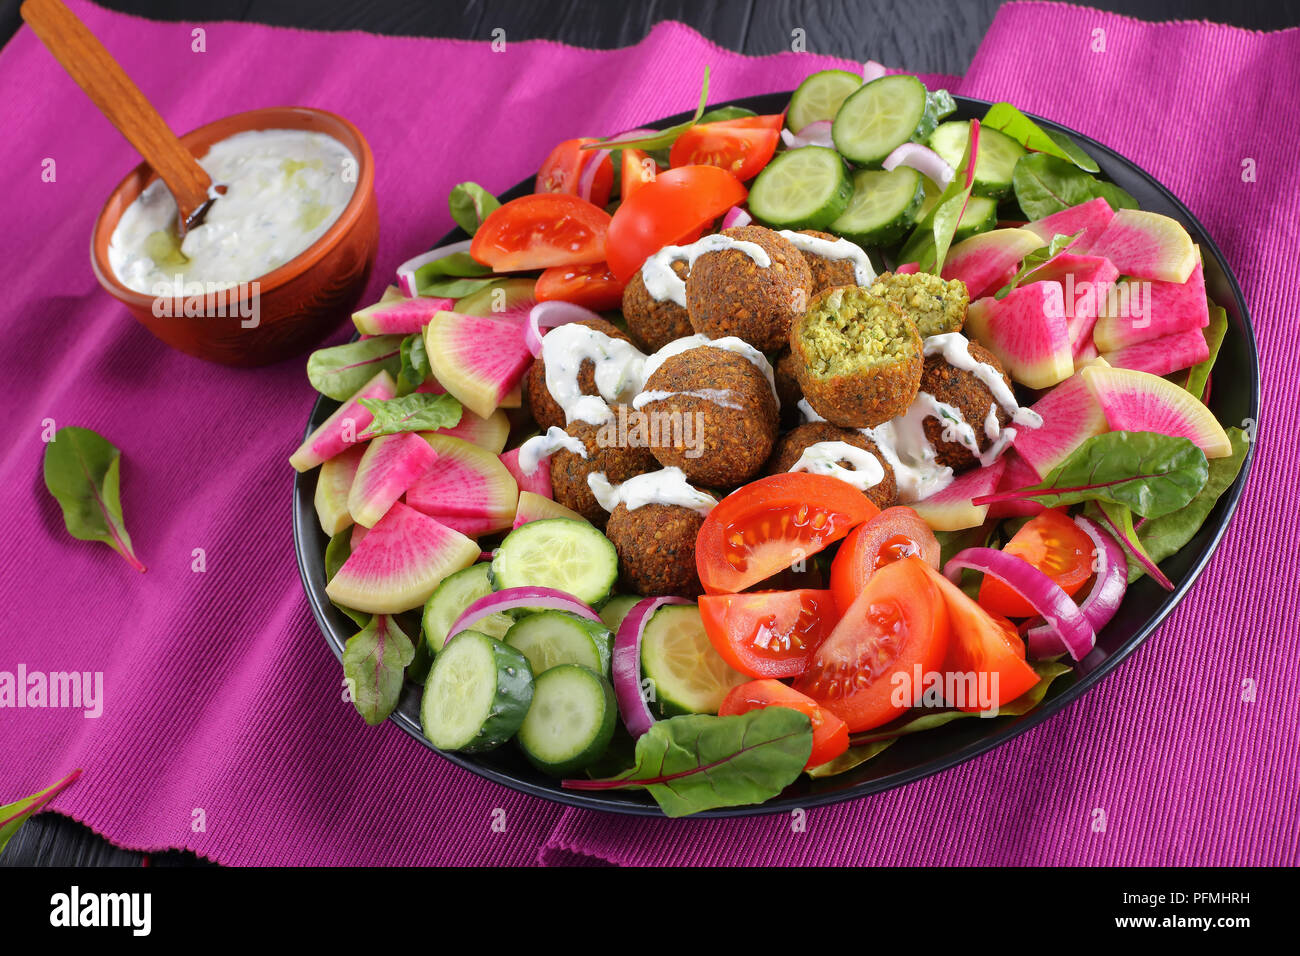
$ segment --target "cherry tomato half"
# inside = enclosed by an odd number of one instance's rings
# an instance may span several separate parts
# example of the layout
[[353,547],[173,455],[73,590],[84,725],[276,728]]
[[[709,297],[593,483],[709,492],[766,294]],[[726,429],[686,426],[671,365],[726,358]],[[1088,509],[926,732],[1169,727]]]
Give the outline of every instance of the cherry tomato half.
[[557,193],[545,193],[524,196],[506,203],[492,212],[480,226],[473,238],[470,251],[473,258],[499,272],[541,269],[557,266],[596,264],[604,260],[610,217],[604,210],[575,196]]
[[559,300],[583,306],[594,311],[614,310],[621,308],[623,291],[625,284],[612,275],[606,263],[601,262],[593,265],[565,266],[552,267],[544,271],[536,283],[535,292],[537,301]]
[[597,142],[592,137],[567,140],[557,145],[542,164],[535,182],[535,193],[563,193],[579,195],[582,176],[588,166],[599,158],[600,165],[593,175],[590,200],[593,204],[604,207],[609,201],[613,183],[613,164],[609,155],[600,156],[601,150],[582,150],[582,145]]
[[[1004,552],[1019,556],[1048,576],[1071,596],[1078,592],[1092,575],[1094,544],[1085,532],[1060,509],[1048,509],[1028,521],[1003,548]],[[1010,617],[1026,617],[1036,613],[1035,609],[1012,589],[995,578],[986,576],[980,588],[979,603],[987,610]]]
[[880,566],[913,554],[919,555],[932,567],[938,568],[940,556],[939,542],[925,521],[910,507],[896,506],[884,510],[853,531],[840,546],[831,566],[830,586],[841,613],[845,613],[865,587],[868,580]]
[[705,630],[717,651],[732,668],[750,676],[762,678],[795,677],[802,673],[815,650],[831,631],[839,617],[830,591],[805,589],[702,596],[698,603]]
[[719,716],[739,715],[755,709],[771,706],[782,706],[804,713],[809,717],[813,733],[812,750],[805,768],[817,766],[835,758],[849,749],[849,737],[847,725],[842,720],[807,696],[776,680],[764,679],[738,685],[729,692],[719,709]]
[[624,149],[621,155],[621,198],[625,200],[646,184],[655,180],[659,172],[657,164],[647,153],[636,149]]

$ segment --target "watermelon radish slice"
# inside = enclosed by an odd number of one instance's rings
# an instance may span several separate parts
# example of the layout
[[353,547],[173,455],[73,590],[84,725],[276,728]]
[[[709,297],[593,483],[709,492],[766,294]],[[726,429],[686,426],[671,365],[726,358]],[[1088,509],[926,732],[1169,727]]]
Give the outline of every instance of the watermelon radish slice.
[[1038,429],[1020,428],[1012,445],[1018,456],[1035,475],[1033,480],[1013,487],[1022,487],[1046,476],[1087,439],[1110,430],[1105,414],[1082,375],[1076,373],[1045,394],[1032,406],[1032,410],[1042,417],[1043,423]]
[[514,529],[531,521],[553,518],[566,518],[586,521],[583,516],[550,498],[528,491],[521,491],[513,524]]
[[469,537],[476,538],[482,535],[510,528],[513,520],[513,514],[507,521],[500,518],[469,516],[454,516],[435,514],[431,516],[440,523]]
[[518,385],[533,359],[524,341],[523,323],[444,311],[436,314],[425,329],[426,350],[432,370],[439,382],[467,408],[484,419],[500,406],[505,396]]
[[437,459],[421,478],[407,490],[407,504],[429,515],[485,519],[496,523],[498,528],[509,527],[515,516],[519,490],[512,476],[495,454],[461,439],[430,433],[422,433],[422,437],[437,454]]
[[465,408],[458,424],[449,428],[444,428],[428,434],[443,435],[462,439],[496,454],[500,453],[504,448],[510,431],[510,423],[503,409],[498,409],[486,418],[481,417]]
[[[416,388],[416,393],[445,394],[447,390],[437,380],[435,376],[429,375],[421,385]],[[501,400],[501,408],[520,408],[522,404],[522,390],[520,385],[516,385],[514,389]]]
[[1109,258],[1123,275],[1135,278],[1181,283],[1186,281],[1199,261],[1195,246],[1183,226],[1173,219],[1153,212],[1131,209],[1119,209],[1103,232],[1086,250],[1087,254]]
[[512,278],[495,283],[459,300],[454,310],[462,314],[506,319],[525,323],[533,306],[537,304],[534,279]]
[[373,414],[358,402],[362,398],[386,400],[396,396],[396,385],[387,370],[381,370],[311,433],[289,460],[296,471],[303,472],[340,453],[356,442],[356,438],[373,420]]
[[1085,251],[1103,233],[1116,214],[1104,198],[1098,197],[1088,201],[1026,224],[1024,228],[1037,234],[1045,246],[1057,235],[1069,236],[1082,233],[1069,248]]
[[1014,380],[1035,389],[1047,388],[1069,377],[1074,371],[1073,354],[1064,307],[1062,286],[1054,282],[1036,282],[1018,287],[1001,300],[989,296],[972,302],[968,308],[966,330],[999,358],[1007,373]]
[[1187,438],[1203,450],[1208,459],[1231,455],[1231,444],[1223,428],[1206,407],[1181,387],[1160,376],[1137,370],[1092,366],[1080,372],[1104,411],[1111,430],[1145,431]]
[[382,301],[354,313],[352,317],[358,332],[368,335],[389,334],[408,334],[420,331],[437,312],[453,308],[454,300],[445,298],[418,297],[396,299],[386,302]]
[[1119,276],[1118,270],[1108,259],[1062,252],[1025,276],[1024,282],[1043,281],[1056,281],[1062,285],[1069,336],[1075,358],[1092,340],[1092,333],[1099,314],[1105,306],[1109,290]]
[[550,457],[541,458],[536,469],[531,475],[525,474],[519,464],[520,449],[516,448],[498,455],[500,459],[515,480],[521,492],[531,492],[549,499],[553,497],[553,493],[550,475]]
[[366,445],[357,444],[323,463],[318,474],[314,502],[318,518],[325,533],[331,537],[354,523],[348,507],[348,495],[360,462],[366,450]]
[[369,532],[369,529],[361,525],[353,524],[350,539],[350,549],[355,550],[359,544]]
[[961,279],[966,285],[969,297],[972,302],[995,291],[1006,283],[1008,274],[1014,275],[1023,257],[1044,244],[1036,234],[1026,229],[998,229],[978,234],[952,246],[941,270],[944,280]]
[[1090,338],[1076,347],[1074,359],[1074,366],[1076,372],[1092,364],[1105,361],[1100,358],[1100,353],[1093,340]]
[[395,613],[421,607],[443,578],[474,563],[481,552],[474,540],[397,501],[362,539],[326,588],[327,595],[335,604],[371,613]]
[[1209,346],[1201,330],[1194,329],[1132,345],[1110,352],[1104,353],[1102,357],[1113,367],[1139,370],[1162,376],[1194,365],[1209,358]]
[[436,453],[423,438],[413,432],[375,437],[371,440],[362,458],[348,496],[348,509],[357,524],[372,528],[376,523],[413,483],[425,474],[436,460]]
[[[1041,482],[1041,476],[1016,453],[1014,447],[1005,452],[1000,460],[1006,464],[995,491],[1004,491],[1015,490],[1036,485]],[[1035,515],[1044,510],[1044,506],[1038,502],[1026,499],[1010,499],[991,503],[988,507],[987,518],[997,519]]]
[[990,465],[977,468],[959,475],[946,487],[925,499],[912,505],[913,509],[936,531],[952,531],[979,526],[987,519],[989,505],[975,506],[971,499],[993,492],[998,486],[1005,468],[1005,462],[1000,458]]
[[1155,339],[1206,327],[1210,323],[1202,265],[1198,260],[1186,282],[1141,281],[1127,280],[1118,284],[1113,295],[1102,302],[1093,336],[1101,352],[1109,352]]

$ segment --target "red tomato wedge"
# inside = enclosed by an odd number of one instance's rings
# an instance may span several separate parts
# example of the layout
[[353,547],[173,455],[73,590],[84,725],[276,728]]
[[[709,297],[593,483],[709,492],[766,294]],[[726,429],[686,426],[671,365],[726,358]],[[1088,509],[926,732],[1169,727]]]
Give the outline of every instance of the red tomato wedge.
[[553,267],[544,271],[537,281],[534,293],[538,301],[563,301],[583,306],[594,311],[607,311],[621,308],[623,291],[625,284],[613,276],[605,262],[592,265],[566,266]]
[[[754,117],[696,125],[677,138],[670,152],[670,164],[674,167],[693,165],[711,165],[727,170],[743,182],[754,178],[770,161],[779,142],[779,127],[768,124],[769,119],[781,120],[777,117]],[[762,120],[765,125],[757,124],[755,120]]]
[[[557,145],[544,161],[536,179],[535,193],[563,193],[578,195],[582,176],[588,164],[597,161],[600,150],[581,150],[582,145],[597,141],[591,137],[567,140]],[[613,164],[609,155],[600,157],[600,166],[593,175],[590,201],[599,206],[605,206],[609,201],[613,183]]]
[[918,555],[932,567],[938,568],[940,557],[940,545],[932,530],[914,510],[905,506],[896,506],[884,510],[853,531],[841,545],[832,563],[830,577],[830,586],[841,613],[845,613],[865,587],[868,580],[879,567],[910,555]]
[[[1038,683],[1040,677],[1024,660],[1024,645],[1008,621],[995,618],[939,572],[927,567],[928,575],[942,594],[949,614],[950,636],[947,655],[943,667],[945,674],[976,675],[975,688],[981,687],[977,676],[983,672],[991,676],[982,685],[991,692],[989,704],[993,701],[1000,707],[1016,699]],[[975,703],[949,701],[964,711],[976,712],[989,708]],[[991,678],[996,674],[996,686]]]
[[621,166],[621,198],[625,200],[647,183],[654,181],[659,171],[656,162],[643,151],[634,149],[626,149],[622,151]]
[[664,171],[626,197],[616,211],[608,232],[608,263],[615,276],[626,281],[640,268],[647,258],[665,246],[679,243],[692,236],[698,236],[706,225],[746,198],[747,190],[735,176],[715,166],[693,165]]
[[876,507],[857,488],[830,476],[796,472],[770,476],[756,480],[723,498],[704,520],[696,542],[697,571],[705,591],[711,594],[740,592],[843,538],[852,528],[876,514]]
[[843,721],[808,697],[775,679],[762,679],[738,685],[729,692],[719,709],[719,716],[731,716],[770,706],[783,706],[809,716],[813,734],[812,749],[806,769],[828,762],[846,751],[849,745],[849,733],[847,725]]
[[[863,591],[818,650],[807,670],[793,686],[845,721],[851,733],[868,730],[889,722],[911,706],[913,693],[921,693],[919,688],[907,691],[917,666],[923,675],[940,670],[949,644],[949,615],[941,593],[929,577],[930,568],[914,556],[885,565],[871,577]],[[906,674],[908,683],[898,684],[893,675]]]
[[764,678],[795,677],[802,673],[815,650],[830,633],[838,618],[831,592],[823,590],[793,590],[702,596],[698,603],[705,630],[716,650],[732,668],[753,677]]
[[494,210],[480,226],[473,238],[470,251],[474,259],[500,272],[542,269],[558,266],[597,264],[605,259],[606,240],[610,225],[610,216],[601,208],[572,195],[557,193],[527,195],[511,201]]
[[[1004,552],[1017,555],[1047,575],[1071,596],[1078,592],[1093,574],[1093,542],[1083,530],[1060,509],[1048,509],[1034,517],[1021,528],[1003,548]],[[995,578],[985,577],[979,592],[979,604],[989,611],[1009,617],[1028,617],[1038,612],[1012,589]]]

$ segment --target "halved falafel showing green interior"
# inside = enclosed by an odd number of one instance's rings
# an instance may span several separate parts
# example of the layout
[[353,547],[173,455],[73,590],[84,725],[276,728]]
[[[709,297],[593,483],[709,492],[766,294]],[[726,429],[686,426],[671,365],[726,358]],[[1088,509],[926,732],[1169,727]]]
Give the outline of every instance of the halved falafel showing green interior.
[[945,280],[938,276],[926,273],[899,274],[881,273],[868,289],[871,293],[897,305],[915,322],[923,338],[945,333],[960,331],[964,324],[969,298],[965,283],[959,279]]

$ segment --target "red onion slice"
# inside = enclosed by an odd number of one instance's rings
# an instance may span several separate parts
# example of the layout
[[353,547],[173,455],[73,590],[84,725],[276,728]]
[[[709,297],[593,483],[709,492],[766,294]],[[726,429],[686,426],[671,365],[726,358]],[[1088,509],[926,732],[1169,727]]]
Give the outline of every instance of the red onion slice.
[[616,635],[612,655],[612,680],[620,714],[629,733],[636,738],[646,733],[656,721],[641,689],[641,645],[645,627],[652,616],[660,607],[671,604],[691,604],[688,600],[678,597],[655,597],[644,599],[633,606],[622,621]]
[[891,171],[901,165],[915,169],[935,183],[941,190],[947,188],[955,174],[954,170],[946,161],[930,148],[917,143],[907,142],[894,149],[883,162],[882,167],[887,171]]
[[726,229],[748,225],[752,222],[752,218],[748,212],[739,206],[734,206],[725,214],[722,220],[722,228]]
[[472,627],[477,622],[496,613],[521,608],[532,608],[567,611],[597,622],[601,621],[599,615],[588,605],[569,594],[552,588],[542,587],[517,587],[504,589],[486,595],[472,602],[455,621],[447,633],[453,636]]
[[883,65],[873,60],[869,60],[864,64],[863,71],[863,76],[864,84],[887,75],[887,68]]
[[954,556],[944,567],[944,574],[955,583],[960,583],[960,571],[967,568],[982,572],[1001,581],[1027,601],[1044,618],[1045,624],[1057,637],[1075,660],[1080,660],[1090,651],[1095,641],[1095,631],[1071,597],[1043,572],[1016,555],[994,549],[981,547],[965,549]]
[[534,358],[542,354],[542,330],[577,321],[601,318],[598,314],[584,307],[575,304],[557,300],[552,300],[537,303],[530,309],[524,336],[526,344]]
[[912,262],[897,266],[894,271],[895,275],[914,274],[919,271],[919,263],[916,262]]
[[[1093,520],[1078,515],[1073,521],[1093,540],[1095,558],[1102,563],[1096,569],[1095,584],[1078,608],[1095,633],[1108,623],[1118,608],[1127,590],[1127,559],[1120,543]],[[1035,657],[1053,656],[1067,649],[1054,629],[1044,624],[1032,627],[1027,632],[1029,653]]]
[[781,134],[782,140],[788,148],[792,149],[810,145],[815,145],[833,149],[832,128],[832,120],[820,120],[809,123],[796,133],[792,133],[787,129],[782,129]]
[[397,270],[397,281],[402,294],[408,298],[414,298],[418,294],[415,274],[419,268],[439,259],[461,252],[468,252],[472,242],[471,238],[438,248],[408,260],[399,266]]

